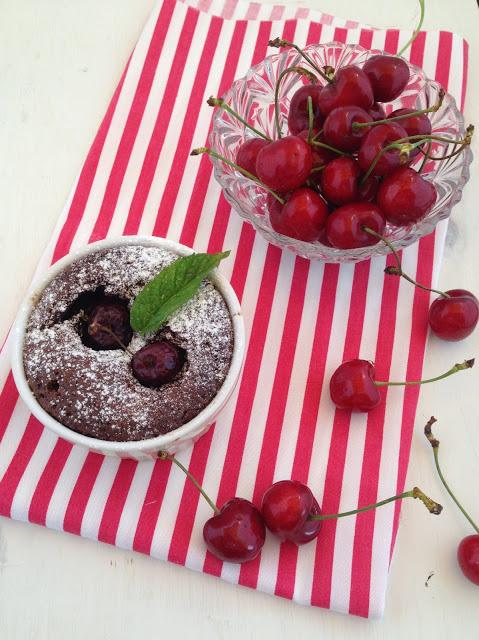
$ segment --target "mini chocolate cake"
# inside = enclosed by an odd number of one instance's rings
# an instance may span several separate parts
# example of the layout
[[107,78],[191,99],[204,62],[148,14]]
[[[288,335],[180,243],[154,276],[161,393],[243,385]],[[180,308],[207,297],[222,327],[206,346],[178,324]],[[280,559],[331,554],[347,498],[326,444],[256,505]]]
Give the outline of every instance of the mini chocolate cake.
[[[29,318],[24,345],[24,365],[26,377],[38,402],[54,418],[72,430],[101,440],[128,441],[148,439],[174,430],[193,418],[212,401],[224,381],[229,369],[233,347],[232,321],[226,302],[210,280],[205,279],[196,295],[173,314],[158,332],[144,337],[128,329],[121,334],[128,344],[104,346],[93,345],[85,328],[94,304],[105,299],[116,314],[123,304],[127,312],[143,285],[179,256],[162,248],[133,245],[125,245],[92,253],[76,261],[55,277],[42,293]],[[132,355],[155,340],[165,343],[181,354],[180,369],[168,383],[153,388],[140,383],[133,373],[131,363]]]

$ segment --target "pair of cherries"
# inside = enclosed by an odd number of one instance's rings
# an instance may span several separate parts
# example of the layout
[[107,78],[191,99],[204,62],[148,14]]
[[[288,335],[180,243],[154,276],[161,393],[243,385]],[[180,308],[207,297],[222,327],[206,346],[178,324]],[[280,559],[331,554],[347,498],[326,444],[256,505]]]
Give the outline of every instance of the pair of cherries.
[[[83,328],[82,339],[85,345],[96,350],[112,350],[121,348],[128,352],[128,346],[132,338],[133,333],[130,323],[130,313],[127,303],[114,297],[107,296],[97,301],[87,312],[87,316]],[[157,388],[172,381],[176,377],[183,367],[185,362],[185,351],[167,340],[158,340],[144,346],[133,354],[130,362],[133,375],[143,386]]]

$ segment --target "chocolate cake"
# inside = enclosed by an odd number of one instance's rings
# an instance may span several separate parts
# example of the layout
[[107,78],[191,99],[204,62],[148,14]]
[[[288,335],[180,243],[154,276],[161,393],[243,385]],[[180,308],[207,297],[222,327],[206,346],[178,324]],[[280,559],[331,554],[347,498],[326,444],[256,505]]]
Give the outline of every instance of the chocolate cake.
[[[24,368],[29,385],[40,405],[54,418],[72,430],[98,439],[114,441],[130,441],[151,438],[174,430],[193,418],[212,401],[224,381],[229,369],[233,347],[232,320],[225,300],[210,280],[205,279],[196,295],[173,314],[158,332],[144,337],[131,331],[125,333],[129,345],[94,348],[84,330],[89,311],[97,300],[113,301],[114,310],[123,303],[128,309],[143,285],[179,256],[165,249],[135,245],[125,245],[92,253],[75,261],[50,282],[36,303],[28,322],[24,346]],[[131,356],[154,341],[166,342],[181,353],[181,368],[172,380],[158,387],[144,386],[132,373]]]

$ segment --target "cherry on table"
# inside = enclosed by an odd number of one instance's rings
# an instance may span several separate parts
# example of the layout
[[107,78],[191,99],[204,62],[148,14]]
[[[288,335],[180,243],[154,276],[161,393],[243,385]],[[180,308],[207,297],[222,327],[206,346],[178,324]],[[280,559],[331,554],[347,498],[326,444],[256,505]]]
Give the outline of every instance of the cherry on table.
[[382,181],[377,194],[377,202],[388,221],[397,226],[407,225],[416,222],[426,215],[435,203],[437,196],[436,188],[433,183],[426,180],[416,171],[409,167],[400,167],[394,171],[388,174]]
[[239,498],[233,498],[224,504],[221,509],[204,524],[203,537],[209,551],[218,558],[226,562],[243,563],[253,560],[260,552],[264,544],[266,535],[264,522],[260,512],[250,501]]
[[83,342],[88,346],[96,350],[108,350],[121,349],[128,345],[132,337],[132,329],[130,323],[130,316],[127,304],[122,302],[106,298],[95,304],[88,314],[87,321],[83,333]]
[[[378,155],[388,145],[408,136],[406,130],[400,125],[395,122],[385,124],[379,124],[370,128],[361,143],[358,160],[361,168],[364,172],[367,172]],[[400,153],[398,149],[391,149],[384,152],[380,158],[372,171],[373,175],[383,176],[397,168],[401,165]]]
[[311,515],[320,515],[321,510],[311,491],[306,485],[294,480],[284,480],[275,483],[264,493],[262,501],[261,512],[267,527],[278,537],[282,540],[288,540],[297,544],[305,544],[317,537],[321,529],[322,521],[309,519]]
[[362,69],[355,65],[347,65],[337,70],[332,82],[323,87],[318,98],[318,103],[323,116],[327,116],[333,109],[342,106],[354,105],[366,110],[370,108],[374,101],[372,88],[369,79]]
[[400,57],[380,54],[371,56],[366,62],[363,67],[363,71],[367,76],[371,84],[375,102],[388,102],[396,99],[403,91],[407,85],[410,77],[409,68],[406,62]]
[[318,130],[320,129],[324,119],[319,108],[318,100],[322,87],[315,84],[309,84],[303,86],[296,91],[291,99],[288,115],[288,126],[291,134],[296,135],[309,128],[308,96],[312,98],[313,122],[313,127]]
[[344,156],[339,156],[327,163],[321,174],[320,183],[323,194],[329,201],[336,205],[341,205],[358,199],[358,182],[360,171],[357,161],[352,158]]
[[286,136],[265,146],[259,151],[256,162],[256,175],[264,185],[277,192],[283,193],[300,187],[306,180],[311,172],[312,164],[312,151],[310,145],[302,138],[298,136]]
[[138,381],[144,386],[157,388],[169,382],[179,373],[183,366],[185,361],[185,354],[184,350],[166,340],[160,340],[146,345],[134,354],[131,361],[131,366],[133,374]]
[[256,176],[256,162],[259,151],[270,143],[269,141],[262,138],[250,138],[241,145],[238,150],[236,160],[236,164],[238,165],[250,173]]
[[352,411],[365,412],[369,412],[380,404],[381,400],[381,396],[379,390],[374,381],[375,367],[370,361],[359,359],[354,359],[345,362],[338,367],[331,378],[330,383],[330,391],[331,399],[338,408]]
[[372,122],[372,117],[362,108],[355,106],[348,105],[335,108],[329,113],[324,122],[323,131],[323,136],[326,143],[338,149],[348,152],[353,152],[359,149],[362,139],[366,135],[368,127],[353,127],[353,123],[363,123]]
[[274,230],[283,235],[306,242],[312,242],[317,241],[326,222],[329,210],[327,205],[323,198],[310,188],[303,187],[294,191],[282,206],[277,200],[270,199],[270,223]]
[[479,534],[474,534],[466,537],[462,540],[458,547],[457,554],[458,562],[465,577],[475,584],[479,585]]
[[373,203],[365,202],[355,202],[341,206],[330,214],[326,223],[326,229],[328,240],[333,247],[340,249],[351,249],[369,246],[376,244],[379,240],[363,230],[366,226],[382,236],[385,226],[385,219],[379,207]]
[[439,297],[434,300],[429,310],[429,324],[433,333],[443,340],[452,341],[458,341],[463,339],[470,335],[474,330],[479,320],[479,301],[471,292],[461,289],[453,289],[445,292],[451,297]]

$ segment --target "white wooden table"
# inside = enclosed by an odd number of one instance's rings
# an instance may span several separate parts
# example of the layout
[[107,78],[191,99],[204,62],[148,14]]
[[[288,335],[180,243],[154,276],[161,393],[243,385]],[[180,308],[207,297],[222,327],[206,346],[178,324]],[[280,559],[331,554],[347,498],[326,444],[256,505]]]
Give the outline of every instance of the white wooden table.
[[[416,504],[405,503],[391,575],[385,619],[374,623],[296,605],[135,554],[0,518],[0,636],[1,640],[116,639],[151,637],[204,638],[339,638],[400,640],[460,638],[466,640],[479,638],[476,617],[479,589],[464,581],[454,560],[457,543],[470,529],[444,494],[434,472],[430,450],[422,435],[422,425],[433,412],[440,420],[437,430],[443,442],[442,461],[450,480],[477,519],[479,515],[479,446],[478,369],[450,379],[444,386],[423,388],[417,419],[408,484],[418,484],[447,506],[441,518],[430,522]],[[0,269],[1,293],[0,336],[6,332],[94,135],[112,90],[155,0],[0,0]],[[479,293],[478,247],[479,233],[477,160],[463,199],[454,212],[441,278],[443,288],[464,287]],[[425,28],[455,30],[468,38],[471,46],[469,89],[466,110],[467,121],[479,121],[479,11],[475,0],[429,0]],[[416,1],[397,2],[378,0],[311,0],[311,6],[378,26],[412,26]],[[429,372],[445,370],[451,363],[479,354],[479,331],[465,343],[448,344],[430,341],[425,368]],[[434,572],[427,588],[424,581]]]

